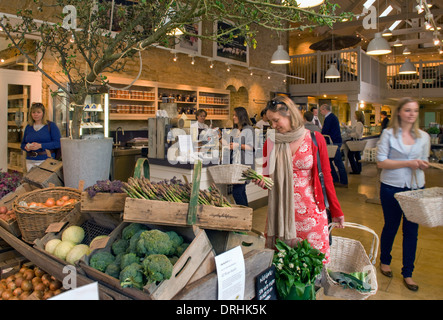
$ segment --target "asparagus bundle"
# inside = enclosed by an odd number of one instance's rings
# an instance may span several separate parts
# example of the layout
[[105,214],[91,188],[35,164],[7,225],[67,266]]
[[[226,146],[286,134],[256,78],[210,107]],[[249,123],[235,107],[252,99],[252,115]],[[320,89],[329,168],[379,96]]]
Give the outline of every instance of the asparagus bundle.
[[270,190],[272,189],[274,183],[272,179],[268,177],[265,177],[259,174],[254,170],[252,168],[248,168],[242,172],[242,176],[244,178],[239,180],[243,181],[248,180],[255,180],[253,179],[259,180],[263,180],[265,184],[265,188],[266,188]]
[[[168,181],[164,180],[155,183],[145,178],[134,178],[130,177],[127,183],[124,181],[122,189],[132,198],[134,198],[174,202],[189,203],[192,189],[192,184],[183,182],[174,178]],[[212,184],[208,190],[199,190],[198,201],[199,204],[210,205],[221,207],[231,207],[230,203],[227,200],[222,194],[215,184]]]

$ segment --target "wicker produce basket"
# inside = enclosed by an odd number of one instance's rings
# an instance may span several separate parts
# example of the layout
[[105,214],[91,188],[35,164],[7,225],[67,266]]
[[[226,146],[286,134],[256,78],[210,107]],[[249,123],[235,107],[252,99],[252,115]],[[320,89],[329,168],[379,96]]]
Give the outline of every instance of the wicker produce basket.
[[396,193],[394,196],[399,203],[407,219],[412,222],[428,227],[432,227],[443,226],[443,187],[431,187],[433,188],[428,188],[408,191]]
[[331,137],[328,135],[323,135],[325,138],[327,145],[327,150],[329,159],[330,158],[335,158],[335,156],[338,146],[333,144],[332,141]]
[[[377,256],[379,241],[378,235],[371,229],[362,225],[346,222],[344,227],[350,227],[368,231],[374,235],[370,252],[368,256],[363,246],[359,241],[352,239],[334,236],[332,238],[332,244],[330,248],[330,262],[324,266],[322,272],[321,283],[324,289],[324,295],[331,296],[351,300],[363,300],[376,293],[378,289],[376,274],[376,270],[374,266]],[[328,269],[334,271],[347,273],[360,272],[368,272],[367,281],[371,287],[370,292],[361,292],[357,290],[344,287],[332,279],[327,271]],[[330,224],[331,231],[336,224]]]
[[351,141],[347,141],[346,144],[348,147],[350,151],[362,151],[364,150],[367,143],[367,140],[349,140]]
[[246,181],[239,181],[242,177],[242,172],[248,168],[248,166],[240,164],[229,164],[225,165],[220,165],[208,167],[208,169],[213,179],[216,184],[244,184]]
[[[80,205],[81,192],[76,189],[64,187],[55,187],[51,188],[39,189],[23,194],[16,199],[13,204],[13,210],[15,211],[19,228],[21,232],[23,240],[29,243],[33,243],[35,239],[43,237],[45,233],[46,228],[52,223],[61,221],[68,213],[75,209],[79,211]],[[69,204],[64,206],[44,207],[31,207],[27,206],[32,202],[43,203],[49,198],[59,199],[63,196],[68,196],[72,199],[76,200],[76,204]]]

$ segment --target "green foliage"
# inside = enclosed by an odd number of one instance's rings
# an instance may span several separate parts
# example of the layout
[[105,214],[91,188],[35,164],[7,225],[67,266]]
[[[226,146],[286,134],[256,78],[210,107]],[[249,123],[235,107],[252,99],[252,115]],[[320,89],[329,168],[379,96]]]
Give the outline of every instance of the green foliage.
[[276,242],[276,247],[278,251],[274,254],[273,263],[276,268],[276,284],[279,295],[283,299],[289,295],[293,286],[300,287],[314,283],[315,279],[320,273],[323,267],[323,260],[325,255],[318,250],[313,248],[306,239],[298,243],[293,249],[288,245],[279,239]]
[[111,253],[103,251],[98,251],[100,252],[95,253],[90,257],[89,261],[89,265],[93,268],[98,270],[104,273],[109,264],[113,263],[115,260],[115,258]]
[[173,265],[169,259],[169,258],[162,254],[153,254],[147,256],[142,262],[143,269],[148,282],[159,282],[165,280],[170,279],[171,275],[172,275]]
[[428,128],[427,132],[430,134],[438,134],[440,133],[440,129],[437,127],[432,127]]

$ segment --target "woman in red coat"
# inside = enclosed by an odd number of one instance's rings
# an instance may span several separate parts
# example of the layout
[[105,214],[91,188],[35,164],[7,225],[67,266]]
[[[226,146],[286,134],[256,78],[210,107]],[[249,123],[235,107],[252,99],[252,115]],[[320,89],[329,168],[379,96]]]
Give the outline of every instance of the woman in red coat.
[[[267,248],[273,248],[277,237],[292,246],[299,241],[306,239],[312,246],[325,254],[325,263],[329,261],[329,242],[328,221],[324,198],[317,168],[317,150],[319,151],[321,167],[323,173],[329,207],[333,221],[339,223],[339,227],[343,227],[344,221],[344,216],[337,198],[333,183],[325,139],[319,132],[315,133],[318,149],[311,136],[310,131],[305,129],[302,116],[293,102],[288,97],[278,96],[266,104],[266,114],[274,131],[268,132],[268,137],[263,148],[264,156],[263,173],[274,180],[274,187],[269,191],[266,233],[266,244]],[[256,184],[264,188],[264,181],[255,181]]]

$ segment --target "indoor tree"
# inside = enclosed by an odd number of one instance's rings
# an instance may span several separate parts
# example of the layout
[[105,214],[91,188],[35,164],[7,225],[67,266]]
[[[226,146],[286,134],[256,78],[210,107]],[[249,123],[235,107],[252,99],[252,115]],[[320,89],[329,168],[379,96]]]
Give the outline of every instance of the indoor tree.
[[[66,94],[74,106],[74,112],[71,133],[73,139],[80,139],[80,127],[84,101],[88,94],[107,90],[107,79],[104,73],[123,72],[127,61],[140,53],[157,45],[168,47],[174,46],[175,34],[180,31],[187,35],[186,26],[200,21],[211,22],[228,20],[233,23],[231,29],[222,31],[214,30],[204,31],[196,37],[225,43],[241,35],[250,47],[255,48],[256,26],[281,32],[311,28],[321,25],[332,25],[335,21],[352,17],[351,13],[337,13],[338,6],[326,0],[322,5],[312,8],[300,8],[295,0],[192,0],[182,1],[160,0],[32,0],[28,7],[18,9],[16,13],[20,21],[11,21],[10,16],[0,17],[0,25],[11,42],[11,46],[17,49],[43,74]],[[40,60],[48,56],[53,57],[59,64],[63,81],[50,75],[39,66]],[[29,36],[37,37],[36,46],[33,53],[25,43]]]

